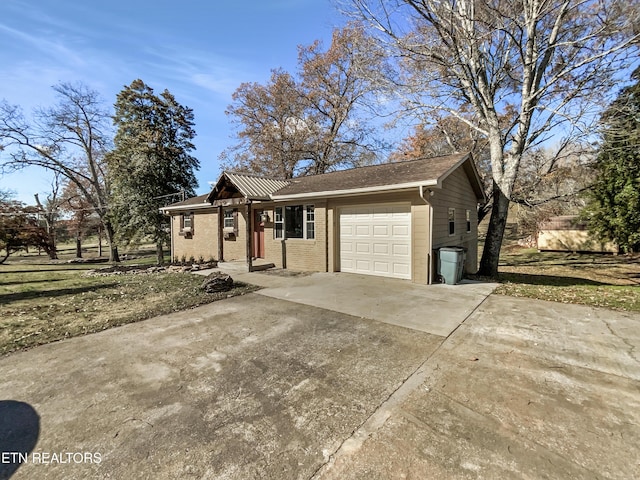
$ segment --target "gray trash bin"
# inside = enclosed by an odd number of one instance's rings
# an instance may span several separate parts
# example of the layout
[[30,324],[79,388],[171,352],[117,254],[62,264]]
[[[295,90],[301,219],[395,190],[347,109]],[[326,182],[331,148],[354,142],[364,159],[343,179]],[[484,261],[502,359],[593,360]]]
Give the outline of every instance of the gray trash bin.
[[444,247],[439,249],[439,253],[438,274],[442,276],[446,284],[458,284],[462,279],[464,264],[464,249],[459,247]]

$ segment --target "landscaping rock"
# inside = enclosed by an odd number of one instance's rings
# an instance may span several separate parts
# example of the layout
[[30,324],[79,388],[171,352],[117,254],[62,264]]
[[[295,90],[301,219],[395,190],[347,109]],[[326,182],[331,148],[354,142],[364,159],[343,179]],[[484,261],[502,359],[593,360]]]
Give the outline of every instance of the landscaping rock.
[[233,286],[233,280],[230,275],[219,272],[215,272],[207,276],[200,287],[207,293],[215,293],[229,291]]

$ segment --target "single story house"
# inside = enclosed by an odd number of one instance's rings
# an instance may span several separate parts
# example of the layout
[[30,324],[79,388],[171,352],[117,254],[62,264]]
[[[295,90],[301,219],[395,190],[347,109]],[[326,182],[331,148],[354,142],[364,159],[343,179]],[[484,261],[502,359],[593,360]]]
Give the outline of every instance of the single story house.
[[550,218],[540,226],[537,238],[537,246],[539,251],[581,252],[614,253],[618,253],[618,246],[613,242],[603,242],[594,238],[590,233],[586,222],[580,220],[579,216],[575,215],[564,215]]
[[427,284],[437,280],[437,250],[445,246],[459,246],[466,250],[465,271],[471,273],[477,271],[477,205],[485,199],[480,178],[470,153],[368,166],[317,175],[282,180],[241,173],[223,172],[209,193],[176,203],[162,209],[170,217],[172,258],[217,259],[221,261],[246,261],[250,271],[257,258],[278,267],[302,271],[333,272],[348,272],[399,278]]

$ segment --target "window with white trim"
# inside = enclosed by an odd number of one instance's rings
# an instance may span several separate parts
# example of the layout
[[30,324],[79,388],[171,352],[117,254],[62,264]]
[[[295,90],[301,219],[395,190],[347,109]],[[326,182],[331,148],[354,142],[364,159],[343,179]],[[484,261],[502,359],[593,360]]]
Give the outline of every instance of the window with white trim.
[[315,209],[313,205],[288,205],[283,207],[276,207],[274,211],[274,238],[279,239],[297,238],[302,239],[315,239]]
[[455,208],[449,208],[448,211],[448,219],[449,235],[454,235],[455,233]]
[[469,233],[471,232],[471,212],[470,210],[466,210],[466,232]]
[[306,205],[305,208],[306,223],[305,224],[305,238],[310,239],[315,239],[315,210],[313,205]]
[[283,207],[276,207],[274,211],[274,238],[279,239],[284,239],[284,222]]
[[231,209],[226,209],[228,210],[224,210],[224,223],[223,225],[225,230],[234,230],[235,228],[235,220],[234,211]]
[[186,213],[182,215],[182,223],[181,228],[182,230],[189,229],[189,231],[192,227],[193,221],[193,214],[191,213]]

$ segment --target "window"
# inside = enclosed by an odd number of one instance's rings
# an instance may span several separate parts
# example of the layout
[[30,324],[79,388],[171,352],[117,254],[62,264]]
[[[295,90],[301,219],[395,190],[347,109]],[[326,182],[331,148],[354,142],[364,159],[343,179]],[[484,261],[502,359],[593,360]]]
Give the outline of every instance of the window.
[[224,211],[224,223],[223,225],[225,230],[234,230],[235,228],[235,222],[234,211],[230,209]]
[[455,233],[455,208],[449,208],[448,211],[448,219],[449,231],[449,235],[454,235]]
[[471,212],[470,210],[466,210],[466,232],[469,233],[471,232]]
[[179,234],[186,237],[190,237],[193,233],[193,212],[185,213],[180,215],[180,230]]
[[283,207],[276,207],[274,215],[274,238],[279,239],[284,238],[284,234]]
[[182,229],[191,229],[192,225],[192,219],[193,221],[192,215],[191,213],[187,213],[182,215]]
[[315,239],[315,213],[313,205],[308,205],[305,207],[306,213],[306,222],[305,226],[306,230],[306,239]]
[[297,205],[293,206],[285,206],[285,238],[304,238],[303,211],[302,205]]
[[274,217],[274,238],[284,238],[315,239],[315,210],[313,205],[292,205],[283,207],[276,207]]

